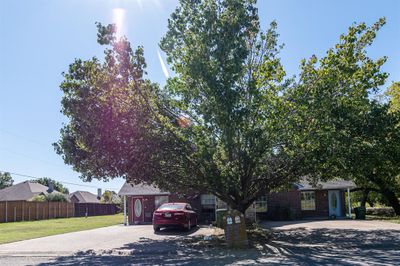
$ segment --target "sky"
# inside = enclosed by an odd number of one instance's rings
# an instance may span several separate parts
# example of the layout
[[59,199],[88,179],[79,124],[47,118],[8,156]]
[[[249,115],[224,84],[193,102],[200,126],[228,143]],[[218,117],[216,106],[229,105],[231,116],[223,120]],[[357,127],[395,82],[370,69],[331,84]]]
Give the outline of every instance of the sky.
[[[96,181],[85,183],[80,180],[79,173],[74,172],[71,166],[65,165],[61,157],[55,153],[52,144],[58,140],[60,135],[59,130],[69,120],[60,113],[62,92],[59,88],[62,79],[61,72],[66,71],[75,58],[88,59],[94,56],[101,58],[103,53],[102,47],[96,43],[96,31],[95,22],[107,23],[117,23],[121,29],[119,34],[125,34],[134,46],[143,45],[148,66],[148,78],[162,85],[172,73],[165,61],[165,56],[159,48],[158,43],[167,30],[167,20],[179,2],[170,0],[0,0],[0,171],[11,171],[15,184],[32,178],[28,177],[50,177],[61,182],[72,191],[85,190],[97,193],[97,188],[119,191],[124,181],[121,177],[108,182]],[[281,41],[285,46],[280,56],[288,76],[299,74],[299,63],[302,58],[308,58],[314,54],[320,57],[339,40],[339,36],[353,23],[365,22],[370,26],[381,17],[387,17],[387,23],[379,33],[373,45],[368,48],[368,55],[373,58],[388,56],[388,60],[382,69],[390,74],[385,87],[400,79],[400,0],[341,0],[337,1],[303,0],[282,0],[278,1],[259,0],[257,4],[262,28],[266,30],[272,19],[277,22]]]

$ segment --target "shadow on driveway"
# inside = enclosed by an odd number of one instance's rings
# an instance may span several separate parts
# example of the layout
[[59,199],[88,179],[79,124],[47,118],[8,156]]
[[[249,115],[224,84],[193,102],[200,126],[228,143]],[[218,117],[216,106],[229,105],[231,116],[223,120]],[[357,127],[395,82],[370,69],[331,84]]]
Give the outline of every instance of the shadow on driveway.
[[159,232],[155,232],[156,235],[176,236],[188,236],[198,231],[200,227],[198,226],[191,228],[191,230],[187,231],[187,229],[184,229],[177,227],[166,228],[162,228]]
[[267,264],[292,265],[313,265],[317,264],[330,265],[398,265],[400,258],[400,231],[392,230],[363,231],[344,229],[311,229],[297,228],[288,230],[272,229],[272,237],[263,246],[242,250],[229,249],[222,247],[200,247],[187,243],[188,236],[182,236],[160,240],[143,239],[138,242],[128,244],[120,248],[96,253],[90,251],[78,253],[73,256],[59,257],[52,262],[39,265],[169,265],[263,265]]

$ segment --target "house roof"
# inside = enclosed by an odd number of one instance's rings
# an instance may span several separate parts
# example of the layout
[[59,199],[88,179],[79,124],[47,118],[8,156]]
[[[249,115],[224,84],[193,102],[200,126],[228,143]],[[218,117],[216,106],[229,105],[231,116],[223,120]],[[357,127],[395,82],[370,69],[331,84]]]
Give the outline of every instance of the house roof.
[[[40,195],[44,195],[48,194],[49,187],[48,189],[48,187],[38,183],[27,181],[14,185],[0,190],[0,201],[12,201],[23,200],[27,201],[31,200],[34,196]],[[58,193],[60,193],[57,191],[53,191]]]
[[78,191],[71,193],[69,196],[69,198],[73,198],[71,197],[75,196],[79,203],[98,203],[101,201],[96,197],[98,196],[94,194],[87,191]]
[[134,196],[155,195],[170,195],[170,193],[165,191],[163,191],[156,187],[157,186],[142,184],[138,184],[136,185],[125,182],[118,194],[118,195],[123,196]]
[[354,182],[347,180],[340,179],[332,180],[325,182],[318,182],[316,186],[314,186],[305,178],[303,178],[300,182],[296,184],[297,189],[300,190],[322,190],[343,189],[347,189],[347,188],[351,189],[356,188],[356,186]]

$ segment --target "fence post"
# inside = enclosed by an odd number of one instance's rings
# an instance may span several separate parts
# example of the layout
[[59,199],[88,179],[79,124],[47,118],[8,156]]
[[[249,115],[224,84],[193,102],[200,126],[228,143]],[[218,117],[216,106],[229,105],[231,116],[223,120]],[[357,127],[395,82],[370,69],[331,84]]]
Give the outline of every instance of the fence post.
[[8,222],[8,203],[6,200],[5,205],[5,214],[6,212],[5,217],[5,222]]
[[48,219],[50,219],[50,202],[48,202]]
[[31,210],[30,212],[31,208],[29,205],[28,210],[28,220],[30,221],[31,220],[30,218],[31,214],[30,216],[31,212]]
[[36,220],[40,220],[38,218],[39,212],[38,207],[38,203],[36,203]]
[[16,206],[14,206],[14,222],[16,222]]
[[22,202],[22,221],[24,221],[24,202]]
[[60,201],[58,204],[58,211],[59,217],[61,217],[60,206]]

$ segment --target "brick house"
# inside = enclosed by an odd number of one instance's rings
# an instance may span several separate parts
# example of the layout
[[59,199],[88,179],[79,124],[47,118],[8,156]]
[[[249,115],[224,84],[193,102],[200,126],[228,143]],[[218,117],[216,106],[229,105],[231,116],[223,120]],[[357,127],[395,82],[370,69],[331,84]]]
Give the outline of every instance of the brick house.
[[[318,183],[315,188],[305,180],[300,181],[302,182],[293,185],[292,189],[282,192],[268,194],[259,198],[245,213],[250,216],[255,216],[259,219],[277,220],[298,219],[315,218],[346,217],[345,208],[346,210],[345,193],[356,187],[352,181],[338,180]],[[199,222],[209,223],[215,220],[215,210],[221,208],[226,208],[226,204],[219,200],[213,195],[207,194],[203,194],[184,197],[173,194],[166,191],[162,191],[156,187],[142,184],[134,185],[125,183],[122,187],[118,194],[124,198],[124,212],[127,216],[127,221],[125,217],[125,224],[132,224],[151,223],[153,213],[162,203],[169,202],[189,202],[199,215]]]
[[[318,218],[341,217],[346,217],[346,207],[350,202],[350,190],[356,187],[353,182],[344,180],[336,180],[325,182],[319,182],[316,187],[312,186],[307,180],[302,180],[300,183],[294,184],[293,188],[289,191],[269,194],[264,197],[264,205],[267,207],[261,212],[256,212],[263,218],[274,220],[285,219],[297,219]],[[346,201],[345,193],[348,193],[348,201]]]

